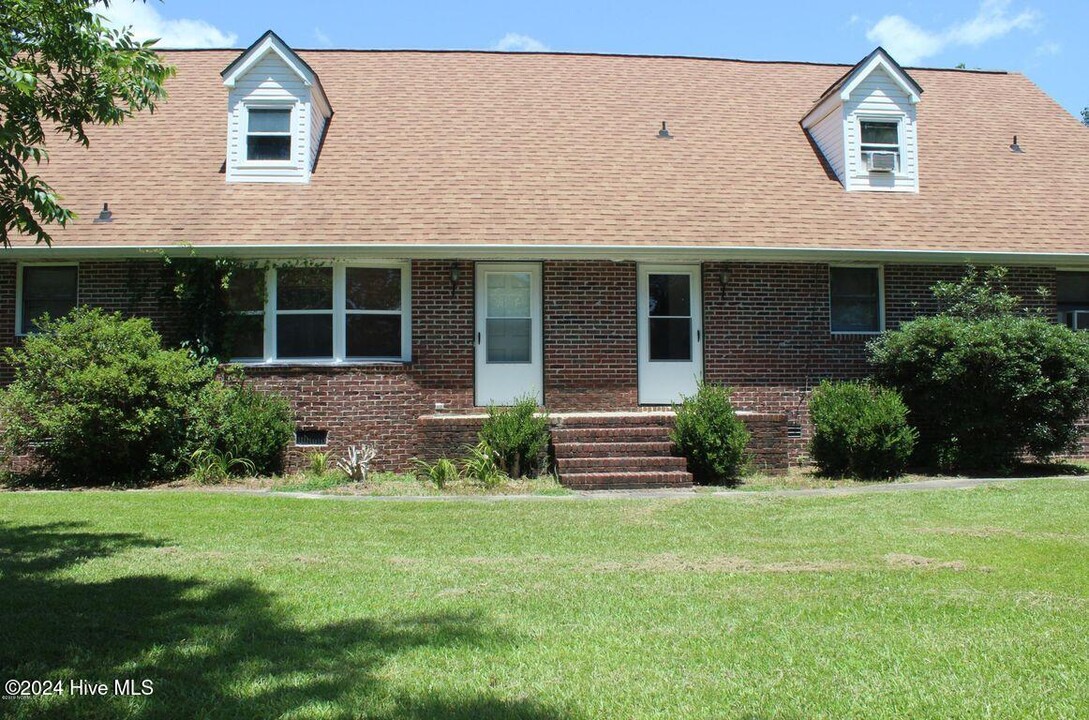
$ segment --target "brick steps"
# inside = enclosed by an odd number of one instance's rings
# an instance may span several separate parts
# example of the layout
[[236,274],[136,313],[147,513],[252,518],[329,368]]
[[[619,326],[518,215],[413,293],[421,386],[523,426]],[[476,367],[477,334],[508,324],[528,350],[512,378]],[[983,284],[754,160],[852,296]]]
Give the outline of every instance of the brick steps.
[[561,444],[566,443],[595,443],[618,442],[669,442],[669,429],[665,427],[619,427],[591,428],[583,427],[581,428],[554,428],[552,432],[553,442]]
[[564,457],[576,458],[587,457],[611,457],[669,455],[672,451],[672,443],[665,441],[631,442],[592,441],[590,442],[566,442],[554,443],[556,453]]
[[553,417],[552,440],[560,483],[575,489],[622,489],[691,487],[692,481],[684,458],[675,456],[669,434],[673,421],[672,415],[663,413],[610,414]]
[[692,486],[692,476],[686,472],[590,472],[586,473],[567,473],[561,475],[561,482],[569,488],[583,490],[631,489],[678,488],[687,488]]

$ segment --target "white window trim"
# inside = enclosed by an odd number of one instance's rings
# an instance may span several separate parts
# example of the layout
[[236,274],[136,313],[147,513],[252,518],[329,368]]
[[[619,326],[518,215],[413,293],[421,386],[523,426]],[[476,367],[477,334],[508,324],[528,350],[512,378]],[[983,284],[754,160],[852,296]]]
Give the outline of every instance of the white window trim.
[[[886,330],[885,309],[885,294],[884,265],[840,263],[827,265],[829,269],[827,287],[829,315],[829,333],[834,336],[878,336]],[[845,331],[832,329],[832,303],[831,272],[832,268],[873,269],[878,270],[878,313],[879,329],[875,331]]]
[[23,302],[24,268],[31,267],[73,267],[77,268],[76,279],[76,307],[79,306],[80,293],[79,264],[75,262],[19,262],[16,267],[15,319],[15,337],[25,337],[29,334],[23,330]]
[[[243,358],[230,360],[231,364],[246,365],[350,365],[408,363],[412,361],[411,312],[411,263],[407,261],[376,260],[372,261],[349,261],[341,263],[318,263],[315,267],[331,267],[333,271],[333,356],[308,358],[278,358],[276,353],[277,345],[277,314],[328,314],[329,310],[293,310],[277,311],[277,268],[266,269],[266,293],[264,313],[264,359]],[[348,314],[401,314],[401,355],[397,357],[347,357],[346,352],[346,319]],[[349,311],[346,307],[346,268],[395,268],[401,270],[401,311]]]
[[[876,114],[856,115],[856,129],[859,153],[860,169],[867,175],[871,174],[866,169],[866,153],[873,151],[863,148],[879,148],[879,151],[894,151],[896,155],[896,168],[892,174],[899,177],[903,177],[903,159],[905,143],[903,126],[905,117],[902,113],[884,115]],[[897,127],[897,141],[895,145],[880,143],[864,143],[862,137],[862,122],[869,122],[890,124],[895,123]]]
[[[244,121],[240,142],[241,168],[284,169],[298,169],[296,160],[298,144],[302,141],[296,128],[297,123],[298,103],[293,100],[278,101],[274,100],[243,101]],[[286,110],[290,111],[288,136],[290,139],[289,160],[253,160],[248,157],[248,139],[251,134],[249,129],[250,115],[250,110]],[[276,133],[258,132],[253,134],[263,136],[283,136],[285,133]]]

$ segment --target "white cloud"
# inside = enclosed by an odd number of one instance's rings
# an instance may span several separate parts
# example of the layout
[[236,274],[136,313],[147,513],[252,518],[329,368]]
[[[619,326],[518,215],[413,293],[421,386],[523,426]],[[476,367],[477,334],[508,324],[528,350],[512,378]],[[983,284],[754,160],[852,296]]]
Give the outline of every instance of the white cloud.
[[889,15],[882,18],[867,31],[867,39],[884,47],[901,63],[910,65],[939,54],[948,48],[965,46],[976,47],[990,40],[1002,37],[1015,30],[1031,29],[1037,25],[1039,15],[1035,10],[1027,9],[1013,15],[1007,13],[1011,0],[982,0],[976,15],[968,20],[954,24],[942,30],[927,30],[898,15]]
[[157,46],[167,48],[201,48],[234,46],[237,40],[237,34],[227,33],[205,21],[197,19],[166,19],[161,16],[156,8],[149,3],[120,0],[112,3],[108,8],[98,8],[98,12],[105,17],[110,25],[116,28],[130,26],[134,36],[141,41],[154,38],[161,39]]
[[320,27],[315,27],[313,31],[313,37],[320,47],[331,47],[333,44],[332,40]]
[[501,51],[526,52],[544,52],[549,50],[548,46],[536,39],[527,35],[515,33],[507,33],[504,37],[497,42],[491,49]]
[[1035,50],[1035,54],[1042,57],[1047,56],[1053,57],[1059,55],[1062,51],[1063,47],[1061,43],[1053,41],[1047,41],[1038,46]]

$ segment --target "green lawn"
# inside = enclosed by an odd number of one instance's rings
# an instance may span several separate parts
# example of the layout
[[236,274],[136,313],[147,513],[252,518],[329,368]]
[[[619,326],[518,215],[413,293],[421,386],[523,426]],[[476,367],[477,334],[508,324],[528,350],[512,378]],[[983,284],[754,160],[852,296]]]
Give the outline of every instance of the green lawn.
[[1089,481],[1037,480],[960,490],[801,498],[753,496],[642,501],[553,499],[443,502],[318,500],[187,492],[0,493],[0,665],[4,679],[154,680],[154,694],[140,699],[58,696],[48,701],[0,700],[0,716],[107,718],[607,718],[1072,718],[1089,716]]

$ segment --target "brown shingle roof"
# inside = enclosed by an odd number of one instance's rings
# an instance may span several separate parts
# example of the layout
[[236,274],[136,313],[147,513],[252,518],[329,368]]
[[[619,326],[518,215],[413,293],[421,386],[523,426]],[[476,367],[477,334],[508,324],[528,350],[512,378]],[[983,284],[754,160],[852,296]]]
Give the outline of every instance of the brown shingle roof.
[[[315,173],[308,185],[226,184],[222,172],[226,141],[226,93],[219,76],[238,51],[165,51],[178,70],[161,111],[136,117],[117,128],[95,128],[89,150],[54,142],[47,177],[82,218],[56,235],[56,246],[196,244],[531,244],[941,250],[962,252],[1089,253],[1089,131],[1020,74],[911,70],[926,92],[918,108],[920,193],[847,193],[825,169],[798,122],[831,83],[844,74],[844,66],[648,57],[465,52],[301,51],[336,108]],[[90,223],[105,200],[116,213],[110,224]],[[668,121],[673,141],[655,139],[662,120]],[[1026,153],[1018,156],[1007,149],[1015,133]]]

